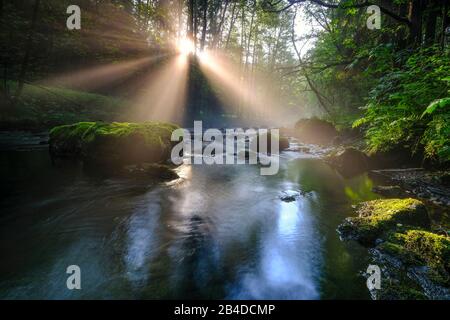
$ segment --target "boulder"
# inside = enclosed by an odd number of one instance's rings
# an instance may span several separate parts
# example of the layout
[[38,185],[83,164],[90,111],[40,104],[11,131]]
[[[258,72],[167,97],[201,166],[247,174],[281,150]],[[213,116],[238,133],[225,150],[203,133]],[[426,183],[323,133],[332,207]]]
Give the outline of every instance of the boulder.
[[105,166],[120,167],[131,164],[150,163],[164,162],[170,158],[171,150],[174,143],[171,140],[171,133],[179,127],[173,124],[155,122],[133,123],[124,123],[83,122],[75,124],[60,126],[53,128],[50,132],[49,146],[52,157],[60,157],[79,158],[86,162],[93,164],[100,164]]
[[[382,268],[384,277],[383,282],[388,285],[381,285],[381,289],[374,292],[376,299],[422,299],[445,300],[450,299],[450,238],[446,235],[436,234],[428,231],[412,229],[408,229],[401,232],[395,232],[389,233],[383,242],[370,251],[373,262]],[[395,287],[391,288],[394,283]]]
[[327,121],[315,118],[309,119],[302,119],[297,122],[295,126],[295,137],[299,139],[300,142],[322,145],[331,145],[337,136],[339,136],[339,133],[336,129],[333,124]]
[[369,165],[368,158],[366,154],[354,148],[350,147],[336,153],[330,156],[326,159],[333,167],[345,176],[353,176],[364,172],[369,169]]

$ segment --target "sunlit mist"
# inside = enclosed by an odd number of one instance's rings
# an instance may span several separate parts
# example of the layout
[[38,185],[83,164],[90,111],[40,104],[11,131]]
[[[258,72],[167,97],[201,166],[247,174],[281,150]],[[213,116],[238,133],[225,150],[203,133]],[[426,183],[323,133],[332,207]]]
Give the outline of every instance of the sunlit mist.
[[270,118],[272,122],[281,119],[279,115],[273,108],[281,103],[280,99],[274,91],[275,86],[269,79],[256,71],[251,69],[251,66],[246,69],[241,68],[222,53],[218,52],[203,51],[197,54],[201,69],[214,88],[222,93],[218,95],[224,104],[229,110],[238,114],[245,118],[259,119]]
[[135,100],[132,110],[132,116],[137,117],[143,121],[152,120],[180,122],[183,118],[186,101],[186,93],[188,69],[188,57],[182,54],[170,58],[166,61],[153,72],[149,73],[143,82],[140,93]]
[[98,89],[104,86],[107,86],[123,78],[130,76],[144,67],[162,58],[162,54],[157,56],[136,58],[121,62],[106,64],[77,71],[69,72],[55,76],[40,82],[41,84],[59,86],[74,88],[80,88],[88,90]]

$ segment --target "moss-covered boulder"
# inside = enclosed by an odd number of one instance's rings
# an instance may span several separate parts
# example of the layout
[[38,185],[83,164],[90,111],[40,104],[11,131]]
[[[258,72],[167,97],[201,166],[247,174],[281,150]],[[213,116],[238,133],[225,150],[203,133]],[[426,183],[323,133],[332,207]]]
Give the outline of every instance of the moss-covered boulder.
[[450,241],[449,237],[443,235],[439,235],[431,232],[419,230],[410,230],[400,237],[402,241],[405,249],[413,254],[423,261],[429,266],[441,272],[444,272],[450,275]]
[[[425,230],[408,229],[401,232],[392,232],[387,234],[383,242],[370,251],[375,263],[382,266],[389,281],[394,281],[408,292],[415,292],[419,291],[428,298],[433,299],[450,299],[450,238],[445,235],[436,234]],[[376,295],[382,299],[402,298],[401,292],[391,292],[388,286],[384,285]]]
[[75,124],[60,126],[53,128],[50,132],[50,152],[53,157],[64,157],[79,158],[90,163],[120,166],[131,164],[148,163],[153,163],[165,161],[170,158],[171,149],[173,145],[171,141],[171,133],[179,127],[173,124],[156,122],[134,123],[124,123],[83,122]]
[[316,118],[312,118],[310,119],[301,119],[296,123],[295,128],[295,137],[299,139],[302,143],[307,143],[323,145],[331,145],[336,137],[339,136],[339,132],[336,129],[333,124],[327,121]]
[[356,240],[364,245],[370,246],[374,245],[376,240],[384,234],[382,233],[390,232],[396,228],[404,228],[407,226],[422,227],[427,228],[430,224],[428,214],[425,206],[421,201],[410,198],[405,199],[387,199],[375,200],[362,203],[358,209],[358,216],[347,218],[338,228],[341,237]]

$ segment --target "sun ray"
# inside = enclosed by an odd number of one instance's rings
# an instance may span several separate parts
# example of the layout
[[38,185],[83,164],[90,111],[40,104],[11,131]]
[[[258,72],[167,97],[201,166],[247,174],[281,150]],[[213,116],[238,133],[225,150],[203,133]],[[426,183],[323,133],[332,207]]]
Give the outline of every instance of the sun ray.
[[252,77],[245,75],[243,70],[223,54],[216,52],[203,51],[197,55],[202,71],[216,90],[224,92],[220,96],[224,105],[228,107],[231,112],[237,113],[247,118],[247,122],[265,122],[265,119],[269,119],[273,122],[282,120],[278,113],[274,109],[280,103],[280,99],[274,91],[275,85],[270,81],[269,77],[254,72]]
[[188,57],[182,54],[178,54],[167,61],[155,71],[149,74],[144,81],[144,86],[140,95],[134,100],[132,111],[132,115],[142,121],[154,120],[163,121],[172,121],[178,123],[182,122],[184,114],[184,109],[186,102],[186,95],[188,68]]
[[57,75],[45,80],[40,81],[39,84],[81,89],[92,90],[107,86],[140,70],[144,67],[156,62],[164,57],[164,55],[156,55],[158,56],[136,58],[120,62],[101,65],[77,71],[70,71]]

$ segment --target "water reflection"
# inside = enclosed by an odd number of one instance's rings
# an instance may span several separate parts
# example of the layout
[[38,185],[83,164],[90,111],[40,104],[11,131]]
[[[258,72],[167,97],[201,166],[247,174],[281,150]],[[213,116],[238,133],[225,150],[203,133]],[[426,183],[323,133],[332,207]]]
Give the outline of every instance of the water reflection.
[[274,214],[275,222],[268,227],[262,237],[260,248],[260,259],[254,269],[244,274],[230,298],[245,299],[319,299],[319,289],[317,285],[317,278],[320,272],[320,258],[313,257],[312,254],[320,256],[320,243],[314,233],[314,222],[310,212],[307,199],[301,198],[294,202],[286,203],[281,201],[278,205],[278,209]]
[[[179,169],[185,175],[176,183],[160,184],[90,177],[76,166],[72,169],[52,167],[47,153],[35,151],[19,154],[0,154],[0,163],[33,171],[33,178],[3,170],[13,190],[25,190],[23,194],[11,193],[1,202],[0,247],[1,260],[6,262],[0,266],[0,298],[174,298],[291,299],[368,298],[364,279],[357,277],[366,253],[340,242],[335,228],[350,212],[353,201],[372,198],[371,183],[366,176],[344,179],[319,160],[282,158],[280,174],[273,176],[259,176],[259,166],[184,166]],[[82,292],[67,292],[65,267],[72,264],[79,264],[83,273]],[[298,190],[299,196],[295,201],[287,203],[280,200],[280,192]],[[41,188],[43,180],[48,181],[48,188]]]

